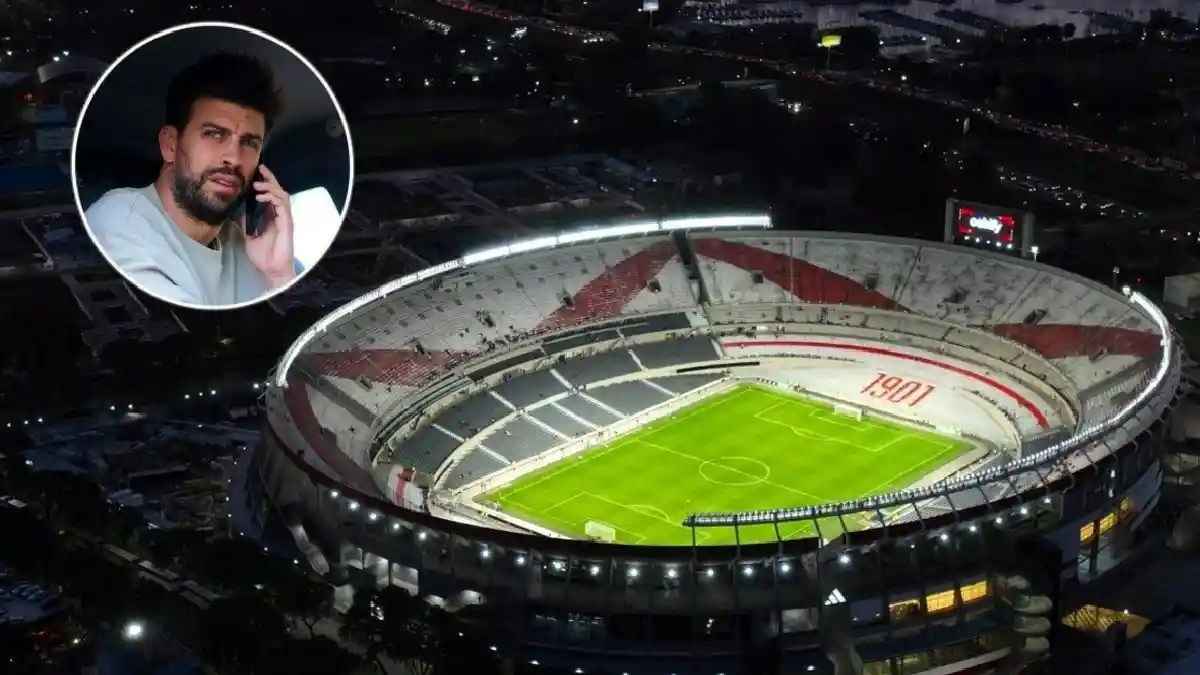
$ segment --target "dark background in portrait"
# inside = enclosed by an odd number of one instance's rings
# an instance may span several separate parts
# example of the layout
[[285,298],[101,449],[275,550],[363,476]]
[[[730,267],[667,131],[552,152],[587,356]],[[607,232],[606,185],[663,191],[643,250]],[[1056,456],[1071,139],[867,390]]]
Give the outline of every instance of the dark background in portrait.
[[287,191],[295,193],[318,186],[326,188],[339,208],[345,203],[350,172],[350,148],[346,135],[330,136],[325,125],[337,118],[336,107],[314,72],[285,49],[252,33],[225,27],[197,27],[175,32],[145,45],[120,63],[99,86],[80,121],[76,157],[77,178],[84,209],[107,190],[117,187],[146,185],[153,182],[161,163],[156,136],[165,118],[165,95],[170,81],[178,72],[207,55],[222,51],[252,55],[270,64],[284,95],[285,109],[273,127],[264,150],[264,162],[276,172]]

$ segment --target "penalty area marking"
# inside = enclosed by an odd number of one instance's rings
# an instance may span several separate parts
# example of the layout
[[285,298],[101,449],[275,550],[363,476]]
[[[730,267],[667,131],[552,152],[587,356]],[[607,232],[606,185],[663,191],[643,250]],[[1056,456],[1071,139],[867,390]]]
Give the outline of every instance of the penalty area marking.
[[[625,509],[644,517],[650,518],[677,527],[687,530],[691,529],[672,519],[661,509],[644,505],[627,505],[600,495],[584,492],[579,495],[586,496],[616,507]],[[695,531],[697,545],[703,543],[711,537],[710,533]],[[646,537],[642,537],[643,542]]]

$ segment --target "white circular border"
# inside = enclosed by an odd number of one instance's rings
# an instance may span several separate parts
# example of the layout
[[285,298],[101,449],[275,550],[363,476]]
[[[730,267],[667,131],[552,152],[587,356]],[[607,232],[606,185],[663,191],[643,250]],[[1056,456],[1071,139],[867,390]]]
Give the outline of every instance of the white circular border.
[[[771,469],[765,462],[748,457],[738,456],[725,456],[703,461],[697,469],[701,477],[711,483],[718,485],[735,488],[752,486],[767,483],[771,476]],[[738,483],[714,480],[705,474],[705,468],[711,465],[731,472],[746,475],[749,479],[749,474],[721,463],[725,460],[733,460],[744,461],[757,464],[766,470],[766,475],[760,478],[756,478],[744,483]]]
[[[143,39],[124,52],[106,68],[89,92],[80,111],[72,139],[69,177],[71,181],[74,201],[85,231],[107,263],[123,278],[141,292],[162,302],[182,308],[201,311],[225,311],[241,309],[266,302],[287,291],[311,272],[332,246],[343,226],[350,207],[356,175],[354,146],[351,132],[341,105],[329,84],[313,64],[294,48],[277,38],[257,29],[236,23],[212,21],[181,24],[167,29]],[[288,284],[249,301],[226,305],[195,305],[161,297],[143,288],[126,275],[125,271],[113,262],[88,225],[80,194],[77,176],[77,151],[80,133],[92,100],[107,78],[120,64],[144,46],[169,35],[194,28],[224,28],[242,31],[273,43],[286,51],[308,68],[325,90],[335,109],[345,137],[349,156],[349,177],[345,199],[341,208],[337,234],[313,266],[304,270]]]

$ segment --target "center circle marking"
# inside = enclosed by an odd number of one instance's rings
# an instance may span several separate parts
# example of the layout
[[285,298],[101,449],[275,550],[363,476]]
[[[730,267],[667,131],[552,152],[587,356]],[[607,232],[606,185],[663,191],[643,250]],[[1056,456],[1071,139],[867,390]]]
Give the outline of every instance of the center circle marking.
[[770,468],[763,462],[752,458],[737,456],[726,456],[702,462],[698,469],[701,477],[715,484],[733,487],[749,486],[766,482],[770,476]]

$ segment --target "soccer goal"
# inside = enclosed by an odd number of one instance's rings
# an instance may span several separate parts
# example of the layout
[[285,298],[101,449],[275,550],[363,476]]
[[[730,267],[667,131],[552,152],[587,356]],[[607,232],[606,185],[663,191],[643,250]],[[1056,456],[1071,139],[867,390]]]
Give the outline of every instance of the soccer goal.
[[594,521],[587,521],[585,525],[585,534],[591,538],[606,542],[615,542],[616,536],[615,528],[606,524]]
[[861,407],[845,404],[835,403],[833,407],[835,414],[851,417],[859,421],[863,420],[864,416],[864,412]]

